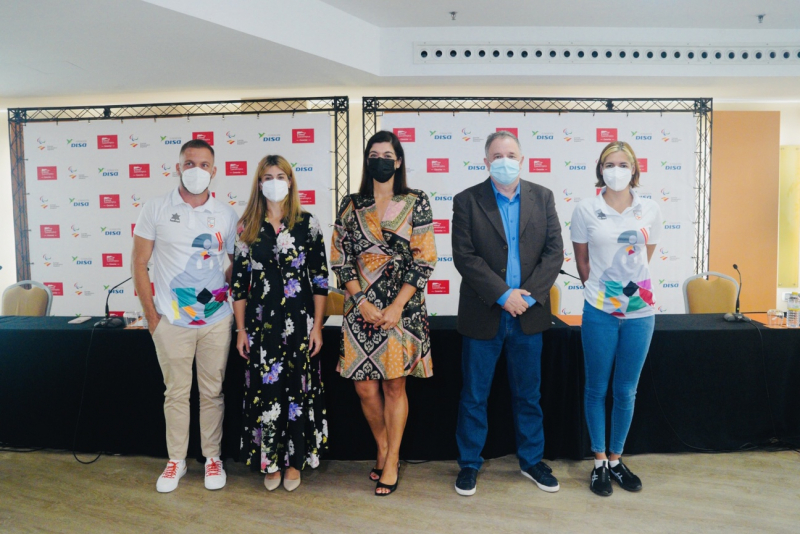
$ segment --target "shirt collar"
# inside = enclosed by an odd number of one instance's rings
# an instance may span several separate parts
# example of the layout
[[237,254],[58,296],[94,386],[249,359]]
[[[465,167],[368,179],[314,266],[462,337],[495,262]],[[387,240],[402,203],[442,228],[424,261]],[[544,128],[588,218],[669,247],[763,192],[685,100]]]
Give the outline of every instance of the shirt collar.
[[510,199],[499,191],[495,185],[493,179],[492,181],[490,177],[490,183],[495,195],[497,200],[503,200],[507,202],[512,202],[519,198],[520,193],[521,189],[521,181],[519,181],[517,186],[515,190],[514,196]]
[[179,192],[179,187],[174,189],[170,197],[171,205],[176,206],[181,204],[185,204],[191,209],[200,211],[213,212],[216,206],[216,200],[209,190],[209,197],[207,201],[202,205],[194,208],[184,201]]
[[[629,209],[641,209],[641,199],[634,189],[629,189],[632,196],[632,203]],[[604,199],[603,194],[606,190],[608,186],[603,186],[598,194],[596,198],[599,202],[601,209],[610,208]],[[615,212],[615,210],[610,210]]]

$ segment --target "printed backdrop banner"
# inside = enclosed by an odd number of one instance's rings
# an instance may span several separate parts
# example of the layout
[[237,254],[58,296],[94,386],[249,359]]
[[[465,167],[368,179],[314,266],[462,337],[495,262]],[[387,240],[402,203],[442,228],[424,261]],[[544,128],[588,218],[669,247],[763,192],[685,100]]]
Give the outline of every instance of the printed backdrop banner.
[[[97,121],[28,123],[25,127],[26,167],[31,277],[50,286],[54,295],[52,314],[57,315],[102,315],[108,290],[129,276],[133,228],[143,205],[148,199],[168,193],[180,184],[176,168],[182,143],[192,139],[204,139],[215,147],[217,172],[209,187],[217,200],[229,203],[240,216],[248,200],[257,163],[267,154],[280,154],[290,161],[296,173],[302,203],[306,209],[318,217],[324,228],[326,243],[330,242],[333,207],[332,118],[326,113],[299,113],[293,116],[288,114],[211,116],[207,117],[110,120]],[[142,310],[131,281],[126,282],[110,296],[110,309],[121,311]]]
[[[404,145],[410,187],[426,190],[432,201],[439,261],[428,287],[428,309],[439,315],[456,315],[460,278],[452,261],[451,231],[453,195],[489,176],[484,161],[484,143],[489,133],[507,129],[519,137],[524,158],[522,178],[553,190],[564,242],[564,271],[577,276],[569,228],[572,212],[576,203],[597,194],[595,167],[602,149],[608,142],[619,140],[629,142],[638,156],[642,172],[638,194],[656,200],[661,208],[664,229],[651,263],[651,269],[658,311],[662,313],[684,313],[681,284],[693,271],[695,204],[694,200],[696,129],[696,120],[690,113],[657,114],[633,113],[629,115],[614,113],[581,114],[465,113],[385,113],[381,119],[380,129],[394,131]],[[584,289],[577,280],[559,274],[556,284],[561,288],[561,314],[581,314]]]

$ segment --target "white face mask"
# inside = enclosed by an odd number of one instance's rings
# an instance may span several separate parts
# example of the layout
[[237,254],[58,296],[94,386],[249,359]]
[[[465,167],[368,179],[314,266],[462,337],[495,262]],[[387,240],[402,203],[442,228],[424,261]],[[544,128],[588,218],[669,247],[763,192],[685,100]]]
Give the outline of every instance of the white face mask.
[[263,195],[269,200],[275,202],[280,202],[288,195],[289,189],[286,181],[277,179],[273,179],[261,183],[261,186]]
[[603,179],[606,185],[611,189],[615,191],[625,191],[629,186],[631,181],[632,175],[631,169],[621,167],[603,168]]
[[490,174],[497,182],[503,185],[509,185],[517,179],[520,173],[520,163],[519,161],[504,157],[491,162],[490,167]]
[[194,195],[198,195],[204,192],[209,186],[211,178],[211,174],[207,171],[198,167],[193,167],[182,172],[181,177],[182,182],[187,191]]

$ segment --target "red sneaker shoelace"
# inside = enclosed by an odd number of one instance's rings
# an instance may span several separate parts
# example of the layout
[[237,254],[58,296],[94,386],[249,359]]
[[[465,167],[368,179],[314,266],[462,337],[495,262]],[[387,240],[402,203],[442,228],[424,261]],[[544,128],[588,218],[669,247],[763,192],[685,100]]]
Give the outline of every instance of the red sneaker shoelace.
[[175,478],[178,468],[178,462],[169,461],[167,466],[162,475],[163,478]]
[[222,462],[218,461],[211,460],[209,464],[206,465],[206,476],[217,476],[221,475]]

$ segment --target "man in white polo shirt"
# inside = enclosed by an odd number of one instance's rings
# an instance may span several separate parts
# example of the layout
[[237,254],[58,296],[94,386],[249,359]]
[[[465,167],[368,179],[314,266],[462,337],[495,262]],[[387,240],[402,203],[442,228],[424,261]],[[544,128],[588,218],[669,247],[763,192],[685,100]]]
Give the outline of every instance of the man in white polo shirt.
[[[220,457],[224,403],[222,388],[231,338],[232,310],[227,300],[230,271],[224,268],[226,253],[232,261],[236,231],[237,216],[231,207],[214,199],[207,189],[216,172],[213,148],[203,140],[192,140],[182,145],[177,168],[181,177],[179,186],[170,193],[146,202],[135,226],[132,267],[135,288],[139,296],[156,349],[166,388],[164,408],[169,463],[157,482],[157,492],[170,492],[177,488],[179,480],[187,472],[186,457],[188,448],[190,415],[189,400],[192,381],[192,364],[196,361],[200,406],[201,448],[205,458],[205,488],[212,490],[223,488],[227,479]],[[152,258],[155,283],[155,302],[151,290],[147,264]]]

